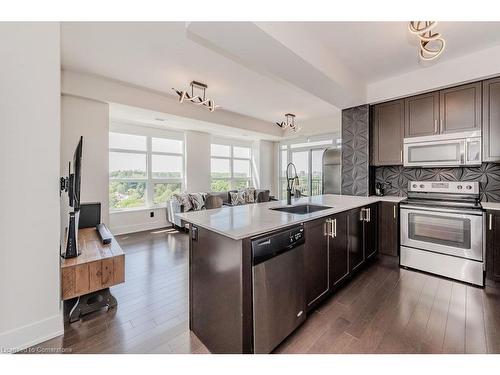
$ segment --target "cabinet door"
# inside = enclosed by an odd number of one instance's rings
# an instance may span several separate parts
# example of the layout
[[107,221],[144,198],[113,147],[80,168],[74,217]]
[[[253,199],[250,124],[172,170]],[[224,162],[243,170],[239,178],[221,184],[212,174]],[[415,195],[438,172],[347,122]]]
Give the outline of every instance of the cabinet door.
[[380,202],[378,209],[378,251],[382,254],[394,256],[398,256],[399,244],[399,214],[398,203],[384,202]]
[[500,78],[483,81],[483,134],[483,161],[490,161],[488,162],[500,161]]
[[446,133],[466,131],[481,130],[481,82],[460,86],[440,91],[440,133]]
[[405,137],[415,137],[439,134],[439,91],[416,96],[405,99]]
[[362,213],[364,213],[361,208],[349,211],[349,264],[350,272],[355,271],[364,262],[363,241],[363,220]]
[[332,217],[335,237],[329,237],[329,241],[330,271],[330,286],[332,289],[349,275],[349,260],[348,237],[348,212],[343,212]]
[[305,247],[305,268],[306,290],[306,299],[308,307],[317,301],[329,291],[329,285],[328,268],[329,264],[328,245],[328,240],[326,218],[316,220],[304,223],[305,229],[305,236],[306,240]]
[[363,232],[363,236],[364,254],[366,260],[376,255],[378,247],[377,237],[377,204],[372,204],[366,208],[365,214],[365,218]]
[[372,144],[373,150],[372,165],[402,165],[403,161],[402,157],[404,130],[404,100],[399,100],[381,104],[374,106],[373,140]]
[[488,211],[487,214],[486,248],[486,277],[491,280],[500,281],[500,211]]

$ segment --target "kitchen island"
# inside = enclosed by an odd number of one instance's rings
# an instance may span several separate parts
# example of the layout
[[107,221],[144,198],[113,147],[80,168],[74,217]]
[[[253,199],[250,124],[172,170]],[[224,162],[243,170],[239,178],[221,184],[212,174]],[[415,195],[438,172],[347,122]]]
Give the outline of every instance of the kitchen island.
[[[322,195],[294,200],[293,206],[307,204],[329,207],[319,211],[302,214],[282,212],[272,209],[285,206],[285,200],[177,214],[180,219],[190,224],[189,269],[190,328],[212,353],[254,353],[254,334],[252,240],[263,235],[288,228],[303,227],[305,239],[303,263],[305,295],[308,309],[313,307],[337,288],[371,257],[376,253],[376,225],[377,221],[376,208],[379,201],[399,202],[402,197],[363,197],[332,195]],[[331,277],[337,273],[339,278]]]

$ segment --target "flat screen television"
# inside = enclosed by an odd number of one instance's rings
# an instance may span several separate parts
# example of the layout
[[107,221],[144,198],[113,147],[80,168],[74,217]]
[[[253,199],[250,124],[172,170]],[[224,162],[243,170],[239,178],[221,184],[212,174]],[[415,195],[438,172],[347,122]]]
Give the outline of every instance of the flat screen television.
[[65,258],[72,258],[78,256],[80,253],[78,246],[78,235],[80,208],[80,197],[81,175],[82,156],[83,146],[83,137],[81,137],[75,150],[73,158],[73,163],[69,162],[69,175],[67,179],[63,178],[61,183],[62,188],[67,189],[68,193],[69,205],[73,209],[69,213],[69,218],[67,230],[65,232],[65,252],[61,255]]
[[74,212],[80,211],[80,199],[81,177],[82,154],[83,148],[83,137],[81,136],[78,144],[75,150],[73,158],[73,163],[72,167],[73,169],[71,172],[71,163],[70,165],[68,193],[69,203],[70,207],[73,207]]

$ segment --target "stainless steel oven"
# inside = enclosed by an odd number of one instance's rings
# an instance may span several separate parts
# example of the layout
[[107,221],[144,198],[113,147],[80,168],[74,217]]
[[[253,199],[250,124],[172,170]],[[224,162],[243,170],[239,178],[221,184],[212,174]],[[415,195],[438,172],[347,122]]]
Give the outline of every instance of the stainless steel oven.
[[415,248],[447,254],[454,256],[481,261],[483,260],[483,247],[482,240],[483,216],[482,211],[476,210],[462,210],[421,207],[408,205],[401,208],[401,245]]
[[404,139],[404,166],[411,167],[450,167],[480,165],[482,161],[481,152],[481,131],[473,131],[475,132],[452,133],[433,136],[413,137]]
[[484,215],[479,202],[479,182],[445,182],[427,181],[425,182],[410,182],[408,199],[402,203],[400,211],[401,265],[429,272],[483,286],[484,256],[483,236],[484,220]]

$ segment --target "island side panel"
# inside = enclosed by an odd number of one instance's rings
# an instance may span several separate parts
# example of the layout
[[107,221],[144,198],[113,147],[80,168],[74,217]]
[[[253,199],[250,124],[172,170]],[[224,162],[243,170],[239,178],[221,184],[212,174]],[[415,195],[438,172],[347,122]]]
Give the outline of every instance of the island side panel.
[[243,309],[243,256],[241,240],[234,240],[219,234],[191,224],[190,229],[190,253],[189,270],[190,292],[190,328],[212,353],[242,353],[247,352],[248,344],[244,346],[244,340],[248,341],[248,337],[244,338]]

